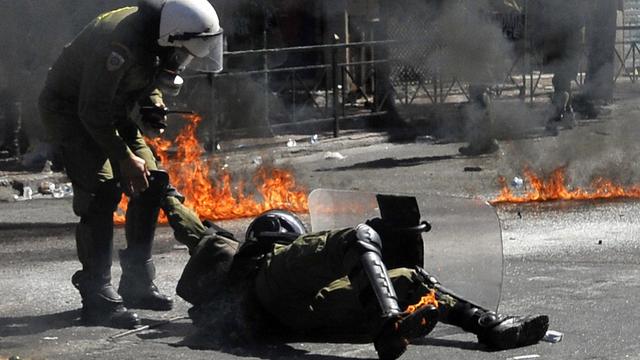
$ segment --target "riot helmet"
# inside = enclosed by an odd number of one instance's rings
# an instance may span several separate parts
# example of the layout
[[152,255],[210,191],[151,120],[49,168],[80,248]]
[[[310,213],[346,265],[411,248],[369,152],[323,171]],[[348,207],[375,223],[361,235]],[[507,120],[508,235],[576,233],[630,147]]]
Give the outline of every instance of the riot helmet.
[[160,59],[161,68],[157,81],[158,86],[166,95],[177,96],[184,81],[180,75],[195,57],[201,58],[208,57],[212,65],[212,72],[218,72],[223,70],[223,30],[220,26],[218,15],[212,5],[206,0],[139,0],[140,12],[147,13],[151,12],[157,14],[158,22],[158,34],[157,43],[162,49]]
[[[164,47],[173,47],[181,49],[194,57],[202,58],[209,57],[217,66],[216,71],[222,71],[223,30],[220,26],[218,15],[212,5],[206,0],[167,0],[161,10],[158,44]],[[186,66],[192,58],[181,57],[186,61],[182,64]]]
[[266,238],[270,238],[276,240],[273,242],[279,242],[278,239],[284,240],[283,242],[297,238],[298,236],[308,233],[304,224],[294,213],[284,210],[270,210],[256,217],[248,226],[245,237],[246,241],[255,241]]

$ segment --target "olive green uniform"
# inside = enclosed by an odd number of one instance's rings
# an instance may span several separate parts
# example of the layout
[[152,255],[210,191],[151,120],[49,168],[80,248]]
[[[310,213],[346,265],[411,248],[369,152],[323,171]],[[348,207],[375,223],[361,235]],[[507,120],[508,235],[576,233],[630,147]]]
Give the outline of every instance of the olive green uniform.
[[[131,115],[136,106],[163,105],[162,93],[154,87],[155,78],[160,70],[159,56],[162,50],[157,44],[157,28],[148,24],[136,7],[126,7],[102,14],[85,27],[79,35],[65,47],[62,54],[51,68],[39,101],[41,117],[51,141],[61,148],[65,168],[74,188],[73,209],[81,219],[76,231],[78,255],[86,275],[95,283],[109,283],[113,234],[113,214],[123,192],[117,184],[119,176],[119,162],[133,154],[145,160],[148,170],[158,169],[154,156]],[[160,205],[169,216],[171,224],[178,227],[176,231],[177,240],[193,247],[205,230],[197,215],[185,207],[176,198],[146,199],[144,193],[139,197],[131,199],[127,213],[127,244],[132,253],[126,257],[148,277],[152,277],[154,270],[148,268],[154,232]]]
[[[177,294],[191,303],[208,311],[219,312],[222,295],[235,296],[234,287],[249,287],[244,296],[256,297],[262,310],[288,328],[297,332],[313,331],[318,332],[369,335],[380,316],[371,313],[371,309],[364,307],[359,297],[361,290],[354,286],[347,277],[345,259],[348,243],[347,238],[355,233],[353,228],[302,235],[289,245],[276,245],[273,251],[253,264],[237,266],[238,256],[231,267],[238,247],[236,242],[222,236],[214,235],[203,240],[195,250],[178,284]],[[413,269],[397,268],[388,272],[398,297],[401,308],[417,303],[430,289],[417,275]],[[440,295],[440,311],[445,313],[455,305],[456,301],[447,295]],[[215,321],[219,316],[201,316]],[[247,272],[246,266],[254,270]],[[198,325],[200,320],[193,319]],[[236,304],[242,303],[236,298]],[[202,326],[212,326],[206,323]]]
[[[277,244],[263,256],[256,257],[251,247],[259,244],[250,239],[248,245],[239,247],[237,241],[218,232],[209,232],[194,250],[178,284],[177,294],[194,305],[188,313],[196,326],[206,333],[233,341],[251,341],[253,335],[272,335],[282,330],[302,335],[370,337],[381,359],[395,359],[402,354],[411,340],[427,335],[438,321],[459,327],[478,336],[478,341],[494,349],[507,349],[536,343],[545,335],[549,320],[546,315],[520,316],[504,316],[464,300],[439,284],[437,280],[420,268],[410,269],[400,265],[388,271],[384,270],[384,264],[407,264],[415,263],[411,252],[402,251],[383,260],[381,256],[374,260],[374,267],[382,268],[383,272],[370,272],[364,269],[368,264],[367,254],[372,248],[357,242],[367,241],[362,232],[372,228],[362,224],[357,227],[301,235],[288,245]],[[406,250],[414,235],[398,238],[399,232],[380,229],[388,235],[387,253],[392,255],[394,246],[400,245],[399,249]],[[413,313],[403,309],[411,305],[417,305],[423,296],[434,293],[439,307],[420,306]],[[390,296],[400,312],[389,316],[385,308],[384,296]],[[420,321],[412,323],[415,314]],[[382,287],[391,290],[382,293]],[[377,226],[374,218],[370,223]],[[280,329],[274,322],[285,327]]]
[[[358,333],[367,334],[378,319],[378,314],[371,314],[363,305],[359,298],[360,291],[349,280],[345,271],[346,238],[353,235],[354,229],[349,228],[340,230],[322,232],[301,236],[290,245],[277,247],[260,268],[255,280],[256,295],[265,309],[282,323],[295,330],[320,330],[329,332]],[[400,307],[404,309],[408,306],[416,303],[431,290],[418,277],[414,270],[406,268],[389,269],[389,276],[395,289]],[[446,296],[440,299],[443,308],[455,305],[454,300]]]
[[[151,171],[158,168],[154,157],[130,115],[136,104],[163,104],[162,94],[151,85],[160,66],[154,48],[155,42],[135,20],[136,7],[128,7],[103,14],[88,25],[78,37],[66,47],[63,53],[51,69],[44,89],[40,98],[40,108],[42,120],[48,131],[51,141],[63,149],[66,169],[74,185],[74,210],[79,215],[84,213],[99,184],[118,177],[117,162],[132,153],[145,160],[147,166]],[[173,224],[190,227],[189,231],[177,231],[178,241],[193,244],[188,236],[202,235],[205,229],[195,214],[174,199],[166,202],[165,207]]]

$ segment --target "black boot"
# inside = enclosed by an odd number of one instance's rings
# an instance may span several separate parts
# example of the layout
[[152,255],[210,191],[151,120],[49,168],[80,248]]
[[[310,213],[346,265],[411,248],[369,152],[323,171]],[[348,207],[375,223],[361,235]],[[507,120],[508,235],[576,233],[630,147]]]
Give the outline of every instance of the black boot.
[[82,298],[81,323],[87,326],[104,326],[117,328],[132,329],[139,325],[141,325],[137,314],[128,310],[123,304],[123,300],[114,290],[110,282],[106,282],[100,277],[97,278],[88,274],[83,271],[78,271],[73,275],[72,280],[73,285],[80,291]]
[[380,332],[374,337],[374,345],[380,360],[394,360],[398,358],[405,352],[407,347],[413,339],[421,338],[429,334],[434,328],[438,321],[439,312],[435,306],[431,305],[426,305],[420,307],[410,314],[408,312],[396,315],[387,319],[380,328]]
[[153,281],[155,277],[155,267],[152,260],[152,245],[155,235],[161,200],[165,194],[168,180],[166,173],[153,170],[150,180],[150,187],[138,197],[130,199],[126,215],[125,233],[127,242],[127,250],[120,250],[120,259],[122,270],[122,275],[118,291],[122,296],[126,305],[133,308],[156,310],[161,311],[170,310],[173,306],[173,299],[160,293]]
[[135,256],[131,256],[126,249],[119,252],[122,271],[118,292],[122,297],[126,306],[133,308],[163,311],[171,310],[173,306],[173,299],[167,295],[161,294],[153,281],[155,277],[155,267],[152,260],[148,259],[144,261],[137,260]]
[[491,311],[479,308],[463,302],[458,302],[449,312],[446,316],[441,318],[443,322],[460,327],[464,330],[471,332],[477,335],[479,343],[483,344],[494,350],[501,350],[515,348],[535,344],[543,338],[548,328],[549,320],[548,316],[544,315],[514,316],[504,316]]
[[129,311],[123,306],[122,298],[116,293],[111,284],[111,271],[113,247],[113,212],[94,211],[89,214],[82,216],[81,220],[76,229],[76,241],[79,259],[83,266],[83,270],[75,273],[72,278],[72,283],[80,292],[82,300],[81,322],[86,325],[97,325],[121,328],[132,328],[140,324],[137,314]]
[[486,345],[490,348],[499,350],[515,348],[534,344],[540,341],[544,336],[548,328],[549,320],[548,316],[544,315],[512,316],[505,317],[494,313],[486,313],[479,321],[483,326],[483,330],[477,334],[479,342]]

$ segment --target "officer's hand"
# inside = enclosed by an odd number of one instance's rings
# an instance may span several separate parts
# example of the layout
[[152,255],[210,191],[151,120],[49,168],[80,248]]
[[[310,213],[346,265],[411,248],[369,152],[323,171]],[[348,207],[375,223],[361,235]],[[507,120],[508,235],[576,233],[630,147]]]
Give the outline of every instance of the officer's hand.
[[148,177],[150,173],[146,165],[145,160],[133,154],[132,154],[127,158],[121,160],[119,165],[121,173],[123,190],[128,196],[136,196],[147,189],[149,186]]
[[145,106],[140,108],[141,120],[142,129],[145,135],[154,138],[163,134],[167,126],[167,118],[168,108],[161,104],[156,104],[152,106]]

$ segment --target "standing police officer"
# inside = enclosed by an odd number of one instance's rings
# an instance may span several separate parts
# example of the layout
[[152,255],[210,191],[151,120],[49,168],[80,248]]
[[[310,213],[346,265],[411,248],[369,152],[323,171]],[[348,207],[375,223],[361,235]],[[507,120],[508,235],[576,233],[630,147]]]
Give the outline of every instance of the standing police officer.
[[[130,115],[135,106],[152,110],[143,113],[142,123],[152,129],[161,131],[166,127],[162,94],[175,94],[183,82],[179,74],[194,57],[210,57],[220,71],[222,67],[222,31],[216,11],[207,0],[140,0],[139,6],[122,8],[98,16],[68,45],[50,70],[39,104],[42,119],[51,139],[61,148],[66,169],[74,188],[73,210],[81,218],[76,230],[77,251],[83,269],[74,274],[72,281],[80,292],[83,304],[81,318],[85,324],[130,328],[140,323],[137,315],[124,306],[168,311],[173,305],[173,299],[160,293],[153,282],[155,270],[151,257],[151,248],[160,205],[179,217],[184,208],[179,202],[168,199],[161,176],[151,176],[158,164]],[[125,226],[127,249],[119,253],[123,271],[118,293],[111,284],[111,269],[113,246],[113,215],[123,191],[130,197]]]

